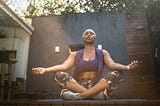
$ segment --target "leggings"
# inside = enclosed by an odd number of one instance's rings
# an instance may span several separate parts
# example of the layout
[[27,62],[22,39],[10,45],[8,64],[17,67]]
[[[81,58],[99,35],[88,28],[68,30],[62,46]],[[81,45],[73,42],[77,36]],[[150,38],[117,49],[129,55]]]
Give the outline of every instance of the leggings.
[[[71,97],[70,95],[75,93],[77,92],[73,92],[65,88],[65,87],[68,82],[68,81],[73,79],[74,78],[67,73],[63,72],[57,72],[55,76],[55,80],[60,87],[64,88],[61,92],[61,94],[60,94],[63,99],[75,99],[73,98],[69,98]],[[116,72],[118,71],[112,71],[114,72],[109,72],[106,76],[106,81],[109,81],[113,83],[110,84],[110,88],[114,88],[115,85],[116,87],[121,80],[122,80],[122,76],[118,73]],[[106,88],[104,91],[102,91],[96,95],[92,97],[86,98],[84,99],[97,99],[95,100],[99,99],[104,100],[108,99],[107,90]],[[93,86],[93,81],[91,80],[80,80],[78,81],[77,81],[80,85],[88,89]],[[69,96],[64,96],[68,98],[65,98],[63,96],[64,94],[66,94]],[[111,89],[110,90],[111,92]]]

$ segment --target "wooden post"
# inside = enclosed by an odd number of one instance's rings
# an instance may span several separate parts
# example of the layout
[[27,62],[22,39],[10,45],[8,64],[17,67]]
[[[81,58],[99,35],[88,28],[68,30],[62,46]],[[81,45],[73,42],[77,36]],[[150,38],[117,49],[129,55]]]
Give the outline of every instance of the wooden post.
[[8,66],[8,78],[9,84],[8,95],[8,99],[10,99],[11,91],[11,89],[12,85],[11,87],[12,77],[12,64],[9,63]]
[[4,91],[4,86],[5,74],[5,63],[1,63],[2,67],[1,68],[1,93],[0,98],[3,99]]

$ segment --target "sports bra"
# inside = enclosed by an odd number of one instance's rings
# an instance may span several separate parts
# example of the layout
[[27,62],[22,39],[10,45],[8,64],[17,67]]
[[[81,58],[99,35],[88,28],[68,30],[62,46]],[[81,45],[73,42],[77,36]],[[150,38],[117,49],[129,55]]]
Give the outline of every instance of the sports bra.
[[[78,51],[77,50],[76,57],[75,68],[72,74],[74,79],[77,80],[79,79],[77,79],[80,72],[80,71],[84,72],[85,71],[90,71],[88,70],[93,71],[97,71],[97,73],[96,77],[93,82],[95,85],[103,76],[103,70],[104,66],[103,51],[101,49],[97,49],[96,47],[96,55],[94,60],[93,61],[89,61],[88,63],[90,67],[91,66],[90,68],[95,69],[93,70],[89,69],[87,65],[85,65],[87,67],[81,67],[84,66],[84,62],[85,60],[82,59],[83,55],[83,49]],[[81,62],[79,65],[80,60]],[[92,65],[95,64],[94,66]]]
[[96,72],[98,71],[98,63],[97,54],[95,51],[96,54],[94,59],[89,61],[87,61],[83,59],[83,55],[81,56],[79,61],[77,65],[77,70],[76,70],[78,73],[85,72],[93,71]]

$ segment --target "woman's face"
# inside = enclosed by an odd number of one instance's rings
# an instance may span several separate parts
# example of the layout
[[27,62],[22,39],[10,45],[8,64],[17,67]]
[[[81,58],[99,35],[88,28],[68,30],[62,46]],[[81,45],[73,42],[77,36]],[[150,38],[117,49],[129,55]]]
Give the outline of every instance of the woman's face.
[[93,44],[96,38],[96,34],[92,29],[88,29],[86,30],[85,30],[82,36],[83,41],[87,44]]

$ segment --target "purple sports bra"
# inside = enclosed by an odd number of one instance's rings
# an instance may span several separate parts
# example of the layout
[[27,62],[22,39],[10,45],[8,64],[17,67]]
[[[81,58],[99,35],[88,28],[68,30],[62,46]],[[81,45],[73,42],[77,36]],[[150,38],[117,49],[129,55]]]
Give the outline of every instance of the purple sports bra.
[[91,71],[98,72],[98,63],[97,54],[96,52],[95,58],[93,60],[89,61],[87,61],[83,59],[83,55],[81,56],[79,61],[77,65],[77,72],[79,73],[83,72],[87,72]]
[[97,49],[96,47],[96,54],[95,59],[91,61],[87,61],[83,60],[83,49],[78,51],[77,50],[76,57],[75,68],[72,74],[74,79],[77,80],[79,79],[77,79],[80,72],[93,71],[97,71],[97,73],[96,77],[93,82],[95,85],[103,76],[103,70],[104,66],[103,51],[101,49]]

